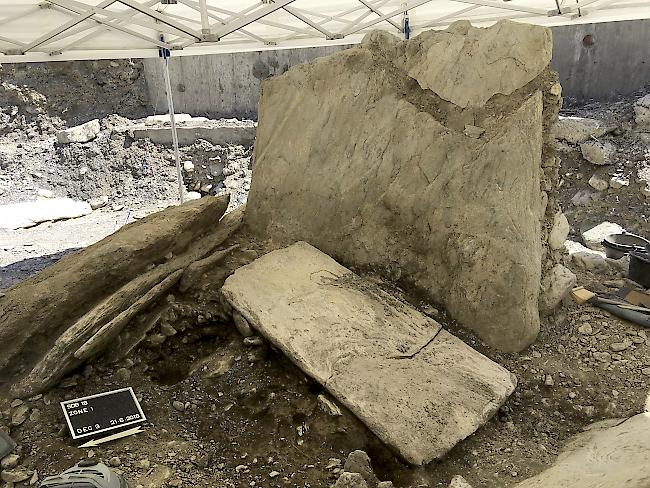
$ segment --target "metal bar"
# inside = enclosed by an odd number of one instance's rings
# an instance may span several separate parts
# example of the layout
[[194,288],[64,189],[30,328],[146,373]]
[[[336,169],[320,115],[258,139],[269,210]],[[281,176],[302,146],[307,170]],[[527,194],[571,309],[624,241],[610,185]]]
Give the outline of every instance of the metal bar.
[[302,8],[292,7],[295,10],[305,15],[311,15],[315,17],[319,17],[325,21],[323,22],[319,22],[319,25],[332,21],[350,24],[354,21],[345,18],[342,16],[348,15],[362,9],[367,10],[362,6],[358,6],[348,10],[335,15],[327,15]]
[[180,203],[184,204],[184,188],[180,163],[180,157],[177,132],[173,102],[173,98],[168,63],[170,58],[162,57],[163,67],[163,71],[168,105],[168,109],[170,118],[172,135],[177,174],[177,179],[180,199]]
[[[462,20],[467,20],[473,23],[486,22],[496,22],[505,18],[502,16],[497,15],[489,17],[477,17],[463,18]],[[507,19],[527,19],[533,17],[538,17],[538,15],[522,12],[522,13],[510,15]],[[443,21],[439,21],[435,23],[431,23],[427,24],[427,27],[437,27],[448,26],[452,22],[456,20],[460,20],[462,19],[452,19],[454,18]]]
[[[371,6],[366,0],[357,0],[361,3],[374,13],[379,16],[381,17],[383,14],[379,11]],[[403,32],[403,28],[398,24],[390,19],[385,19],[386,21],[387,22],[394,26],[399,32]]]
[[37,6],[25,12],[20,12],[20,13],[13,16],[7,17],[0,20],[0,25],[2,25],[32,14],[41,9],[39,6]]
[[361,25],[346,30],[341,33],[344,36],[354,34],[360,31],[377,24],[383,21],[388,18],[403,14],[404,12],[433,1],[434,0],[418,0],[410,4],[409,4],[391,12],[383,15],[378,18]]
[[428,23],[417,28],[422,29],[439,25],[439,23],[445,20],[450,19],[481,7],[476,5],[470,6],[448,14],[442,16],[438,18],[432,20]]
[[[176,49],[176,46],[160,41],[154,37],[149,37],[138,32],[105,20],[93,17],[87,20],[107,26],[110,30],[116,30],[151,43],[158,47],[170,49]],[[62,7],[62,6],[53,4],[54,7],[66,11],[77,12],[76,8],[72,6]],[[53,49],[49,52],[57,52],[60,50]],[[53,3],[58,0],[52,0]]]
[[[58,49],[53,50],[49,53],[51,54],[68,50],[76,45],[84,42],[98,35],[103,31],[110,31],[111,29],[103,24],[94,27],[88,26],[78,30],[74,34],[70,33],[67,37],[69,37],[73,35],[90,29],[92,31],[84,36],[71,42],[68,44]],[[144,4],[146,5],[151,6],[159,2],[159,0],[150,0]],[[111,24],[119,24],[123,21],[116,20],[115,22],[111,22]]]
[[[239,32],[253,39],[266,45],[272,42],[259,36],[245,29],[240,29]],[[198,11],[199,9],[196,3],[185,0],[177,0],[181,3],[194,10]],[[220,24],[225,25],[225,21],[218,16],[210,12],[209,12],[209,6],[206,10],[208,18],[212,18],[218,21]],[[175,14],[167,13],[166,15],[184,20],[195,23],[198,23],[198,21],[184,17]],[[193,44],[194,43],[183,44],[183,48]],[[212,25],[210,28],[210,34],[212,31]]]
[[330,39],[334,38],[334,34],[309,19],[294,9],[288,7],[284,7],[284,10],[303,22],[326,36],[326,38]]
[[[270,21],[262,18],[257,21],[260,24],[283,29],[293,32],[310,35],[314,34],[311,31],[291,26],[286,26],[277,22]],[[213,11],[233,16],[234,12],[209,5],[207,6],[208,12]],[[191,8],[198,9],[198,3],[190,0],[177,0],[181,3]],[[210,17],[214,18],[219,21],[222,25],[226,25],[227,20],[223,20],[209,13]],[[239,32],[243,32],[241,28]]]
[[141,4],[133,0],[116,0],[133,9],[157,20],[162,23],[166,24],[177,29],[185,34],[195,38],[201,41],[201,34],[181,23],[171,20],[164,15]]
[[[49,54],[67,50],[74,46],[94,37],[104,30],[110,31],[110,29],[99,22],[100,25],[92,27],[92,25],[80,26],[75,29],[69,29],[64,37],[70,37],[88,30],[92,30],[92,32],[81,38],[75,40],[63,47],[58,49],[53,49]],[[161,0],[149,0],[146,4],[150,6],[159,2]],[[56,36],[48,41],[48,44],[59,40],[59,36]],[[118,25],[121,21],[114,22]],[[97,22],[93,19],[88,19],[94,22]],[[60,7],[57,7],[60,10],[64,10]]]
[[4,36],[0,36],[0,41],[3,41],[20,47],[23,48],[26,46],[25,44],[18,41],[3,37]]
[[250,24],[278,10],[295,1],[296,0],[277,0],[272,4],[267,4],[252,13],[230,23],[226,24],[225,29],[220,30],[215,34],[219,39]]
[[[98,9],[92,6],[90,7],[94,12],[95,14],[137,25],[150,29],[155,32],[163,31],[187,38],[187,34],[173,27],[166,24],[161,25],[161,24],[138,19],[136,19],[134,15],[114,12],[103,9]],[[77,9],[75,13],[79,13],[86,5],[73,0],[47,0],[51,3],[63,8],[74,11]],[[142,5],[152,4],[152,2],[146,2]],[[158,2],[153,2],[154,4]]]
[[[358,10],[363,9],[364,13],[353,20],[346,20],[346,23],[350,24],[351,26],[355,26],[365,18],[372,14],[373,12],[367,9],[366,9],[361,5],[340,14],[338,15],[348,15]],[[342,22],[339,20],[339,16],[333,16],[331,17],[325,17],[325,19],[317,24],[321,26],[331,21]],[[300,37],[295,34],[291,34],[286,36],[279,39],[279,42],[282,42],[298,38]],[[376,8],[382,7],[390,0],[379,0],[372,5]]]
[[470,4],[481,6],[494,7],[492,8],[500,9],[523,12],[531,13],[539,15],[546,16],[551,12],[555,12],[555,9],[545,9],[513,5],[509,3],[505,2],[498,2],[487,0],[451,0],[455,2]]
[[[93,11],[89,10],[59,27],[45,34],[34,41],[26,45],[23,51],[23,53],[27,52],[36,47],[46,42],[50,39],[75,26],[87,19],[93,15]],[[105,0],[96,6],[96,8],[103,8],[111,5],[118,0]]]

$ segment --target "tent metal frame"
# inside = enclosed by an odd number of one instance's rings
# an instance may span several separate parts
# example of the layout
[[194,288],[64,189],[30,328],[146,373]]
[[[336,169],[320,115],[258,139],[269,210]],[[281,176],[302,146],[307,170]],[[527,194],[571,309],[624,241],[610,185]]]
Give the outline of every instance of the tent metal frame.
[[[183,16],[174,12],[174,5],[161,5],[159,0],[104,0],[100,2],[73,0],[43,0],[35,5],[28,0],[13,0],[25,6],[24,12],[3,17],[0,11],[0,62],[20,62],[36,56],[42,61],[46,55],[53,59],[74,59],[75,52],[93,50],[100,54],[104,48],[85,48],[84,44],[107,32],[117,32],[136,43],[139,55],[156,56],[160,47],[171,51],[188,50],[184,54],[192,54],[192,48],[218,49],[235,44],[238,50],[291,47],[300,40],[343,41],[377,27],[403,35],[403,16],[423,6],[430,8],[440,5],[441,0],[348,0],[340,11],[324,13],[311,8],[309,0],[260,0],[238,10],[223,8],[221,0],[175,0],[185,8]],[[622,12],[626,9],[646,9],[650,18],[650,0],[444,0],[446,5],[458,5],[459,9],[427,17],[418,25],[410,18],[410,30],[447,26],[455,20],[467,19],[477,23],[492,22],[497,19],[508,18],[539,23],[548,18],[560,24],[592,16],[595,12],[610,11]],[[5,34],[3,28],[47,9],[66,14],[69,18],[56,27],[27,42]],[[250,26],[263,26],[274,31],[274,35],[255,33]],[[115,48],[106,47],[116,58]],[[160,41],[160,34],[166,35],[167,41]]]

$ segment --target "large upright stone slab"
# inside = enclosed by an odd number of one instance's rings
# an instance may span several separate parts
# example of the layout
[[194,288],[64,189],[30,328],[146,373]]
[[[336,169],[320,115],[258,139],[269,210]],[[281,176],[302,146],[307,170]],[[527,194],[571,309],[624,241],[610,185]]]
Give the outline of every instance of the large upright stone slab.
[[302,370],[321,384],[362,421],[384,442],[407,462],[417,465],[425,464],[441,456],[487,421],[514,390],[516,381],[512,374],[441,328],[440,324],[358,276],[309,244],[300,242],[286,248],[272,252],[239,269],[225,281],[222,291],[229,302],[249,321],[250,325],[282,351]]
[[477,29],[464,22],[452,25],[447,31],[429,31],[407,42],[377,30],[366,37],[362,45],[291,69],[263,82],[252,182],[245,221],[254,232],[282,246],[304,239],[348,266],[369,266],[426,293],[432,301],[443,305],[459,323],[475,331],[486,343],[506,351],[521,350],[533,342],[539,330],[538,302],[541,276],[558,262],[562,252],[549,248],[547,243],[558,208],[555,185],[559,163],[554,157],[554,140],[550,130],[556,119],[561,90],[548,66],[552,44],[548,29],[504,21],[486,29]]

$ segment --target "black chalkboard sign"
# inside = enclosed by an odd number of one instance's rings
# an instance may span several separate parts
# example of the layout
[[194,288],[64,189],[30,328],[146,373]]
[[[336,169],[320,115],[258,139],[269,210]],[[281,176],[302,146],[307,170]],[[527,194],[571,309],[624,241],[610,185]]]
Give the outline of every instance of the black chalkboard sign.
[[144,422],[146,418],[131,387],[61,402],[61,406],[73,439],[78,439],[96,435],[103,432],[121,429],[127,426]]

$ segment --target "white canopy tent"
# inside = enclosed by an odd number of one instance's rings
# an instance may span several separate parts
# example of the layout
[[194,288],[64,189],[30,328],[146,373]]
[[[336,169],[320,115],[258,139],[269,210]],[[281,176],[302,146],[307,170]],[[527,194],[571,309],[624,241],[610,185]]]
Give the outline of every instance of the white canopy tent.
[[405,31],[413,36],[423,29],[442,28],[456,20],[466,19],[477,25],[486,25],[505,18],[537,24],[556,25],[650,18],[650,0],[313,0],[0,0],[0,63],[81,59],[157,57],[159,48],[169,49],[175,55],[182,55],[250,51],[356,43],[371,29],[382,29],[404,35]]
[[169,56],[268,50],[356,43],[370,30],[383,29],[405,37],[416,35],[422,30],[445,27],[456,20],[465,19],[476,25],[487,25],[504,18],[547,26],[650,18],[650,0],[204,0],[0,0],[0,63],[13,63],[69,60],[162,57],[181,197],[183,193],[178,147],[168,67]]

